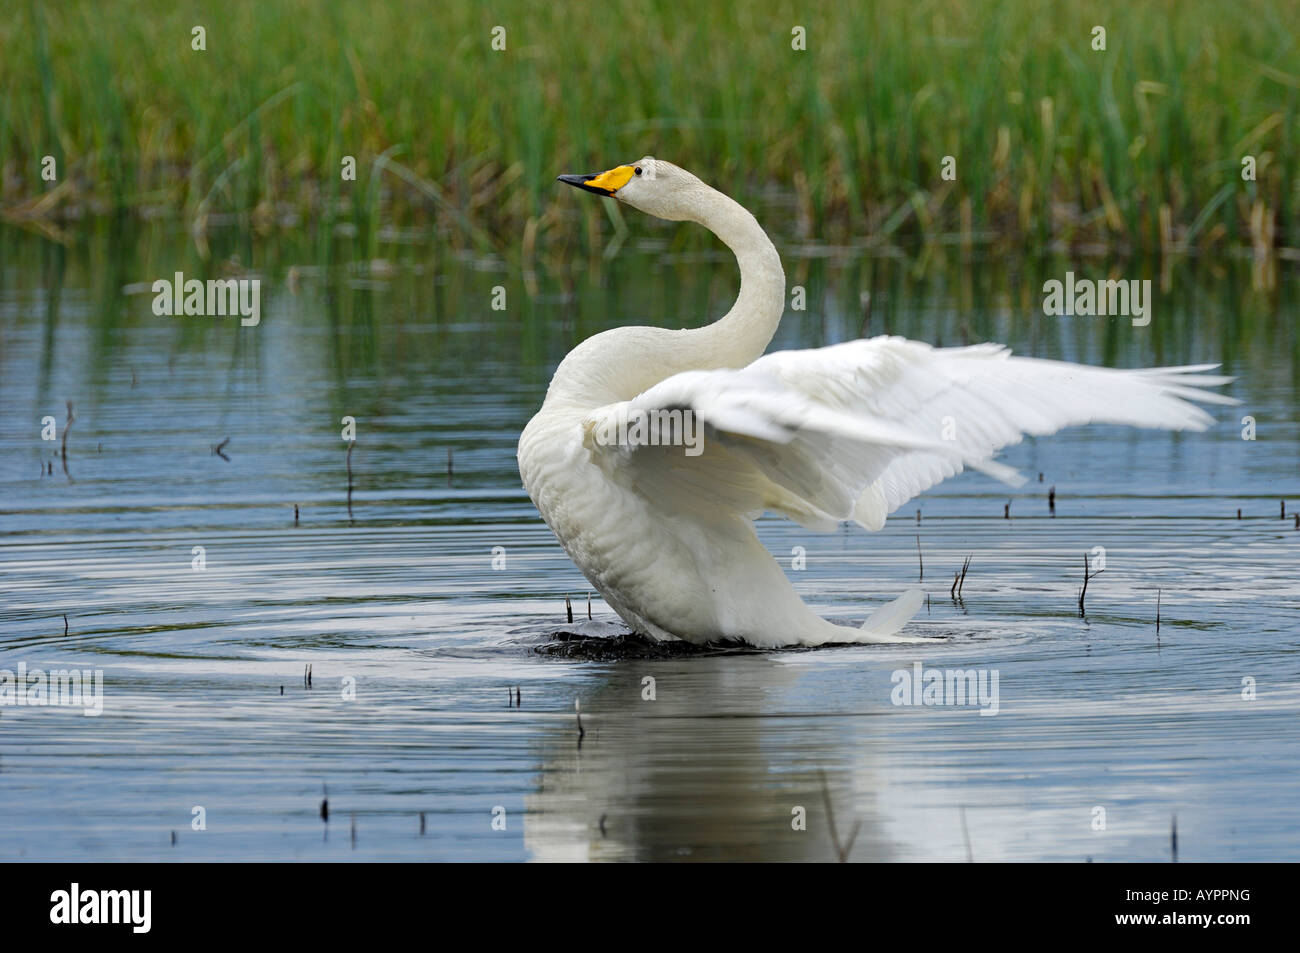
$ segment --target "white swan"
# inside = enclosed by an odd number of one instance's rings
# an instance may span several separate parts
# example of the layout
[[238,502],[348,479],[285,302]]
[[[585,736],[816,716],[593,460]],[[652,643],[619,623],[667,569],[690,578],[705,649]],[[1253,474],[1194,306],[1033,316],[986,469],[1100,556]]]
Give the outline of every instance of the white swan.
[[[1232,404],[1231,398],[1200,389],[1231,380],[1201,373],[1217,365],[1123,371],[1015,356],[998,344],[943,349],[891,336],[763,356],[784,311],[785,278],[777,249],[745,208],[670,162],[647,158],[597,175],[561,175],[559,180],[620,201],[662,219],[697,222],[714,232],[735,253],[741,273],[740,294],[726,316],[698,330],[627,327],[608,330],[581,342],[558,366],[540,410],[521,434],[517,456],[525,488],[565,550],[616,613],[638,633],[699,643],[728,640],[764,647],[917,640],[897,633],[923,602],[915,589],[882,607],[858,630],[824,620],[806,607],[774,558],[757,539],[751,522],[766,509],[826,532],[847,519],[873,531],[908,500],[967,466],[1023,483],[1016,471],[991,460],[996,451],[1023,438],[1091,422],[1202,431],[1213,419],[1187,400]],[[664,446],[637,429],[653,412],[680,410],[679,445],[702,423],[702,445]]]

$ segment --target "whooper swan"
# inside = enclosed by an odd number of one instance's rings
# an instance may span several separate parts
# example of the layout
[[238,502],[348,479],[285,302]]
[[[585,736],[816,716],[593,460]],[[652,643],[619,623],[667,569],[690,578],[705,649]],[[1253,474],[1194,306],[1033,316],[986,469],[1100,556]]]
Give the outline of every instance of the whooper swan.
[[649,157],[599,174],[559,176],[559,180],[667,220],[695,222],[713,231],[735,254],[741,274],[740,293],[727,315],[698,330],[625,327],[600,332],[574,348],[556,369],[542,406],[523,431],[517,452],[527,493],[570,557],[619,616],[640,634],[699,643],[736,640],[761,647],[920,640],[898,633],[924,601],[913,589],[878,609],[859,629],[837,625],[810,611],[754,532],[753,521],[762,511],[775,511],[812,530],[829,531],[846,519],[879,531],[890,511],[967,466],[1015,483],[1024,479],[992,457],[1024,437],[1094,422],[1202,431],[1213,419],[1188,400],[1232,404],[1230,398],[1203,390],[1231,380],[1202,373],[1218,365],[1123,371],[1015,356],[998,344],[943,348],[890,336],[764,355],[784,310],[785,277],[777,249],[743,206],[671,163]]

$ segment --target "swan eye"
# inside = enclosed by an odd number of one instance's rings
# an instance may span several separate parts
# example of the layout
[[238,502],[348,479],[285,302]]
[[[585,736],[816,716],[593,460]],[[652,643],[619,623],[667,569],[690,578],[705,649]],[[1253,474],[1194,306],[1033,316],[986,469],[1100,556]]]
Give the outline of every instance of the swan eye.
[[635,175],[639,176],[643,173],[641,167],[635,167]]

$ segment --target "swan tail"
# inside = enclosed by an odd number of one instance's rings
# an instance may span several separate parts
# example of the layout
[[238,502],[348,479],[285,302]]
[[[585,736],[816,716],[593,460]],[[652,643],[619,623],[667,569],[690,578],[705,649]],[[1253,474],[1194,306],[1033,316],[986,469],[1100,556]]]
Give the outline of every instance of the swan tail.
[[918,642],[927,640],[897,634],[917,613],[925,601],[925,593],[919,589],[910,589],[890,602],[876,609],[867,619],[860,628],[858,642]]

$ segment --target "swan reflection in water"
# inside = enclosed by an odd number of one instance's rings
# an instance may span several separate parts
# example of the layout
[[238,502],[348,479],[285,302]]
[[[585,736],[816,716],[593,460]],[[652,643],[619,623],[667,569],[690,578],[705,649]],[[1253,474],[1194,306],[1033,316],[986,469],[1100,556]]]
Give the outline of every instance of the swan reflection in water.
[[800,670],[786,661],[757,653],[618,662],[597,691],[581,700],[584,735],[579,746],[576,716],[564,718],[545,736],[539,756],[543,768],[535,792],[525,797],[524,842],[532,859],[547,861],[624,860],[832,861],[838,859],[825,802],[830,796],[838,840],[845,846],[858,827],[848,857],[854,861],[886,861],[894,858],[867,797],[854,794],[872,788],[871,756],[860,746],[845,748],[844,714],[820,715],[811,710],[772,710],[778,700],[788,705]]

